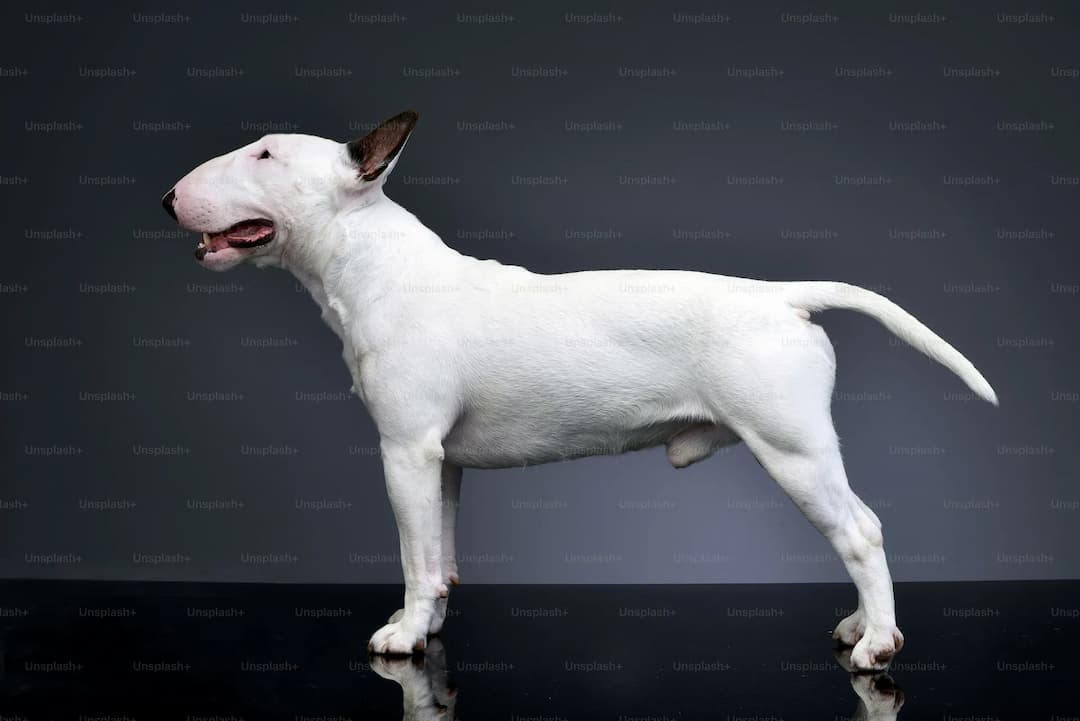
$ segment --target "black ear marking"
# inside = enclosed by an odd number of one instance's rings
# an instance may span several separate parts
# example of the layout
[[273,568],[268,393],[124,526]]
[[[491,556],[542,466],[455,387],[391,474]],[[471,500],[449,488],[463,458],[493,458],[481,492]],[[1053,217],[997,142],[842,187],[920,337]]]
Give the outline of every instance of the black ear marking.
[[409,109],[386,120],[363,137],[349,142],[346,149],[361,178],[366,181],[375,180],[382,174],[398,154],[418,121],[418,113]]

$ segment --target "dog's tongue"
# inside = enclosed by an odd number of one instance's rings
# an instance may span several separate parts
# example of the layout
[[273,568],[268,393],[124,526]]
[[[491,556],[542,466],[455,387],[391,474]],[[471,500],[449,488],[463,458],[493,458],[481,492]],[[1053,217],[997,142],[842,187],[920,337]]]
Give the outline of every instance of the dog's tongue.
[[207,244],[209,252],[216,252],[225,248],[230,247],[228,239],[225,233],[219,233],[215,234],[207,234]]
[[266,224],[257,222],[245,222],[234,226],[221,234],[225,239],[243,242],[254,240],[258,238],[266,232],[267,228]]
[[209,248],[210,252],[215,252],[231,245],[242,245],[253,244],[268,235],[272,230],[272,225],[266,221],[254,220],[239,223],[222,232],[207,234]]

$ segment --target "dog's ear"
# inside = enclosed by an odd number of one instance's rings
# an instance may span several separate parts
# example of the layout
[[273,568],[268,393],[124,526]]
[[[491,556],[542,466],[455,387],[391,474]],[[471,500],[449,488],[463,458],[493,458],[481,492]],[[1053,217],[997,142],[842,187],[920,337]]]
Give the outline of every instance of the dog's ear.
[[376,180],[391,167],[407,140],[418,120],[418,112],[408,110],[386,120],[363,137],[347,143],[348,154],[360,177],[366,181]]

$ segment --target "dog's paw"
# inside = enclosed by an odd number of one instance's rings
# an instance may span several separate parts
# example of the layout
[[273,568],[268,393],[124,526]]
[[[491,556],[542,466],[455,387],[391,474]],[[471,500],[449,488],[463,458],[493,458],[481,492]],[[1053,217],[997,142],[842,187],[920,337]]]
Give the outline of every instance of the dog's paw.
[[880,671],[886,669],[893,656],[903,647],[904,639],[902,634],[897,627],[885,628],[871,628],[867,629],[852,650],[850,655],[852,669],[856,672],[865,672]]
[[904,694],[887,673],[853,675],[851,679],[852,688],[858,696],[862,705],[863,717],[869,721],[891,721],[896,718],[897,714],[904,703]]
[[387,622],[389,624],[394,624],[400,621],[404,614],[404,609],[400,608],[393,613],[389,618]]
[[420,632],[400,621],[387,624],[374,633],[368,644],[368,649],[371,653],[393,655],[410,655],[415,652],[423,652],[426,647],[426,629]]
[[860,609],[856,611],[839,622],[833,632],[832,637],[837,644],[842,646],[851,647],[855,646],[864,634],[865,629],[864,622],[864,617]]

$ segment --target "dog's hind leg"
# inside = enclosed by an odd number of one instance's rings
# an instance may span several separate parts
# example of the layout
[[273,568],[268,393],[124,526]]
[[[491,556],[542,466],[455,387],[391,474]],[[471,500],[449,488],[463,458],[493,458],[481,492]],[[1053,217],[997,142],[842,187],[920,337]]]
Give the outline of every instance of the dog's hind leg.
[[456,522],[460,499],[460,490],[462,475],[461,467],[444,462],[442,474],[442,573],[444,582],[453,585],[458,585],[460,581],[458,574],[456,554]]
[[[854,646],[864,634],[865,628],[865,613],[860,595],[858,608],[852,613],[840,621],[833,632],[833,639],[843,646]],[[857,495],[853,494],[853,498],[857,503],[866,516],[863,522],[871,522],[880,532],[882,525],[874,511],[861,500]],[[872,534],[872,530],[867,531]]]
[[[455,534],[456,530],[456,521],[459,504],[462,469],[458,466],[443,462],[442,474],[441,525],[441,578],[447,588],[458,585],[460,581],[457,568]],[[436,601],[435,611],[428,633],[435,634],[440,632],[444,623],[447,609],[448,595],[439,597]]]
[[824,429],[819,427],[805,438],[779,440],[748,433],[742,436],[762,465],[779,484],[811,522],[830,542],[858,588],[860,610],[840,623],[836,631],[846,643],[855,643],[851,657],[854,668],[864,671],[884,669],[903,643],[903,637],[896,625],[892,585],[880,528],[849,486],[832,426],[830,421]]
[[878,518],[850,489],[829,410],[836,368],[832,347],[821,328],[801,320],[792,325],[775,329],[756,346],[758,353],[747,357],[743,375],[756,379],[752,389],[742,389],[742,396],[725,398],[729,425],[740,436],[764,467],[812,523],[830,542],[858,589],[859,610],[837,627],[836,633],[854,646],[851,655],[852,666],[863,671],[884,669],[904,640],[896,626],[892,584]]

